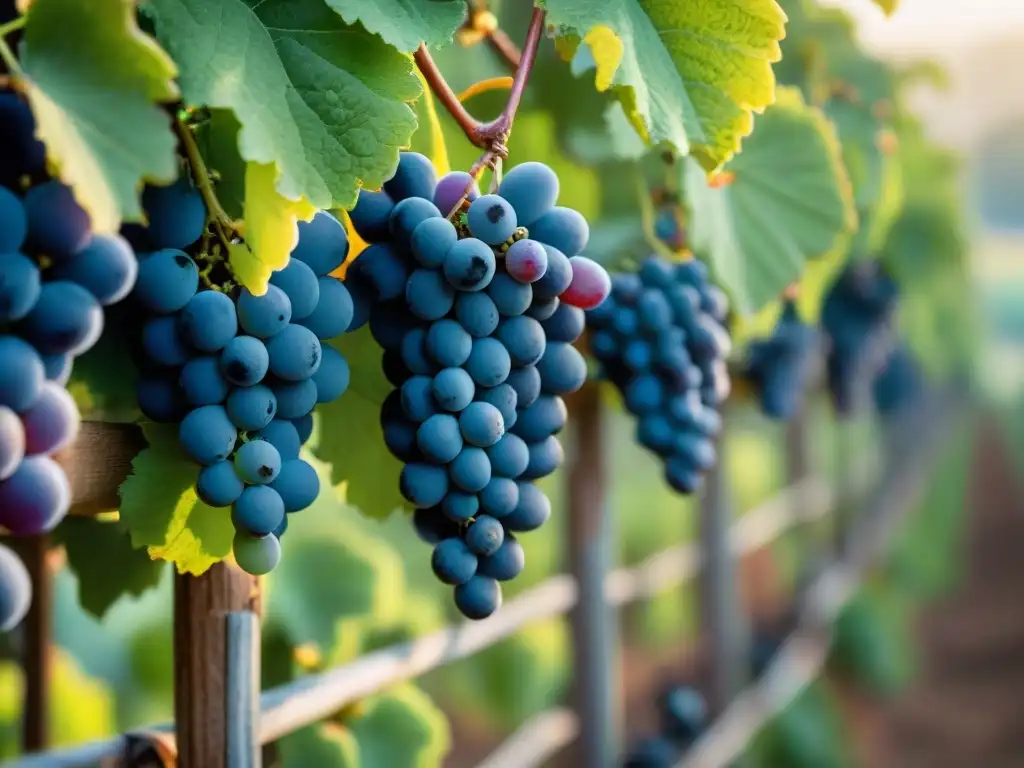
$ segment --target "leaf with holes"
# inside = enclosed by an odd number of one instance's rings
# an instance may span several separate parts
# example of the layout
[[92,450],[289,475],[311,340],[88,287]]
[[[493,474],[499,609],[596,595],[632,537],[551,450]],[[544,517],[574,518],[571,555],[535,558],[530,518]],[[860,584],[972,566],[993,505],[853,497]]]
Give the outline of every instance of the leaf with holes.
[[116,232],[122,220],[142,220],[139,191],[144,180],[169,183],[177,176],[176,143],[168,113],[158,105],[176,99],[175,64],[135,23],[136,3],[131,0],[110,0],[84,3],[77,0],[36,0],[28,11],[20,53],[26,94],[37,121],[37,134],[47,147],[47,156],[90,217],[94,232]]
[[759,112],[773,102],[775,85],[770,63],[780,60],[779,42],[784,35],[785,14],[774,0],[700,0],[683,3],[673,0],[537,0],[548,12],[547,21],[559,30],[562,54],[570,59],[582,43],[589,47],[595,63],[595,86],[600,90],[610,89],[618,96],[634,128],[652,145],[667,142],[680,152],[692,154],[706,170],[716,170],[739,149],[741,140],[752,130],[752,112]]
[[276,182],[279,193],[290,201],[305,197],[317,209],[351,208],[362,185],[376,189],[395,172],[400,147],[407,146],[417,123],[410,104],[421,95],[411,60],[359,25],[348,25],[322,0],[151,0],[159,38],[179,64],[181,89],[187,103],[233,110],[240,124],[239,145],[244,160],[262,164],[276,163],[281,175]]
[[824,255],[853,230],[855,219],[851,188],[840,158],[841,151],[832,128],[819,109],[806,105],[797,89],[780,88],[778,102],[758,119],[758,126],[742,152],[718,178],[722,183],[708,182],[701,168],[692,161],[682,164],[689,215],[690,247],[708,261],[718,280],[733,298],[736,309],[743,314],[754,312],[775,299],[788,284],[799,279],[807,260]]
[[228,508],[211,508],[199,500],[193,488],[200,468],[185,457],[179,445],[177,430],[174,426],[144,425],[143,430],[148,446],[132,461],[132,473],[120,486],[120,520],[130,533],[132,545],[136,548],[147,548],[150,557],[174,563],[180,573],[201,574],[230,553],[234,532]]
[[444,2],[415,0],[325,0],[346,21],[353,24],[359,22],[370,31],[380,36],[386,42],[401,51],[411,53],[423,42],[429,47],[442,46],[451,42],[453,35],[465,18],[465,8],[463,3],[455,1]]

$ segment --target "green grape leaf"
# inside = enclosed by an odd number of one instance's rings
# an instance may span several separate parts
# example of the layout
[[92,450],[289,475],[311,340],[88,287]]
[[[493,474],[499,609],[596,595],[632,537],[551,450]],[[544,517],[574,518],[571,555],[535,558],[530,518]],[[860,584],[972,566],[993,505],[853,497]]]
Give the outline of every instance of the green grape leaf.
[[721,285],[731,294],[738,313],[751,314],[775,299],[788,284],[799,279],[807,261],[830,252],[853,228],[855,220],[851,189],[840,158],[841,150],[831,126],[819,109],[806,105],[798,89],[779,88],[777,103],[758,119],[758,128],[747,142],[743,153],[737,156],[720,178],[725,182],[717,186],[705,180],[703,172],[693,161],[682,164],[689,215],[689,236],[692,249],[707,259]]
[[369,700],[361,709],[359,716],[346,719],[343,724],[325,723],[303,729],[281,739],[279,745],[282,762],[290,768],[368,768],[372,766],[401,766],[405,768],[433,768],[441,764],[451,745],[450,727],[443,713],[424,692],[410,684],[403,684]]
[[145,424],[142,429],[148,445],[132,462],[132,473],[120,487],[120,520],[130,533],[132,546],[147,549],[150,557],[174,563],[180,573],[201,574],[230,553],[234,532],[228,508],[212,508],[198,499],[193,487],[200,467],[187,459],[180,448],[176,428],[172,426]]
[[124,594],[137,596],[159,584],[164,563],[150,558],[146,551],[133,548],[129,533],[120,525],[114,522],[103,522],[98,519],[68,516],[64,519],[53,533],[54,541],[64,546],[68,565],[77,577],[80,605],[97,618],[102,618],[108,609]]
[[634,127],[653,146],[668,141],[678,152],[692,154],[705,169],[712,172],[723,164],[739,149],[742,138],[752,130],[752,112],[759,112],[773,102],[775,85],[770,63],[780,60],[779,42],[784,36],[785,15],[774,0],[703,0],[693,3],[680,3],[675,0],[537,0],[548,11],[547,22],[558,28],[564,52],[572,58],[581,44],[589,46],[595,65],[595,82],[598,90],[613,90]]
[[[382,540],[358,530],[355,519],[346,520],[343,503],[328,489],[322,490],[319,498],[310,508],[289,517],[289,528],[282,540],[283,550],[281,563],[273,572],[268,585],[267,614],[285,628],[294,646],[313,641],[321,649],[332,648],[336,638],[336,629],[340,620],[371,616],[382,621],[397,620],[404,598],[404,570],[398,554]],[[323,482],[327,480],[328,468],[319,466]]]
[[451,42],[454,33],[461,25],[465,16],[465,8],[461,2],[428,2],[417,0],[325,0],[347,22],[352,24],[359,22],[368,30],[380,36],[387,43],[404,52],[410,53],[416,50],[422,41],[429,47],[443,46]]
[[[56,647],[54,657],[52,692],[48,698],[50,745],[56,747],[73,745],[108,737],[117,730],[114,694],[98,680],[86,675],[69,651]],[[0,663],[0,758],[13,758],[22,754],[20,747],[20,722],[23,703],[24,675],[17,661],[5,660]]]
[[122,220],[142,220],[138,191],[145,180],[169,183],[177,176],[176,141],[168,113],[157,104],[177,99],[175,63],[135,24],[136,4],[130,0],[84,3],[73,0],[35,0],[28,11],[20,53],[25,78],[24,89],[37,120],[37,134],[47,147],[48,158],[89,215],[94,232],[116,233]]
[[357,331],[341,335],[330,342],[348,360],[351,371],[351,382],[348,390],[339,400],[318,406],[320,422],[320,438],[314,452],[319,459],[330,464],[332,484],[343,484],[346,501],[370,517],[385,518],[395,510],[409,506],[399,491],[400,462],[391,455],[384,443],[380,419],[380,412],[383,401],[393,388],[381,371],[382,352],[370,333],[367,325]]
[[210,109],[208,118],[198,123],[194,129],[196,144],[209,170],[217,176],[216,190],[217,198],[228,215],[235,219],[242,219],[244,211],[246,163],[240,154],[239,143],[239,134],[241,127],[233,112],[228,109]]
[[306,199],[318,209],[351,208],[361,186],[378,189],[397,167],[399,148],[407,146],[417,123],[410,103],[421,94],[411,60],[362,27],[347,24],[322,0],[152,0],[158,37],[179,64],[181,89],[188,103],[232,110],[240,123],[239,143],[243,159],[262,164],[276,163],[280,174],[276,189],[288,200]]

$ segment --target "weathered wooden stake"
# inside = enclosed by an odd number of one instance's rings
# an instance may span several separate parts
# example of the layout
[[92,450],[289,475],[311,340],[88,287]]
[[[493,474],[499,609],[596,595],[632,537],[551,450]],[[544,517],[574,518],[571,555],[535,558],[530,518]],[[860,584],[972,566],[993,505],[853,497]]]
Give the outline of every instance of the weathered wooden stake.
[[260,682],[260,624],[257,615],[250,610],[230,612],[226,617],[226,646],[225,665],[227,681],[225,691],[225,703],[227,728],[226,765],[230,768],[259,768],[262,764],[262,753],[259,730]]
[[53,644],[52,640],[53,600],[53,574],[48,562],[49,536],[44,535],[12,540],[16,550],[21,557],[30,576],[32,591],[32,605],[21,626],[22,652],[25,685],[22,730],[23,751],[30,752],[45,750],[50,745],[50,696],[52,689]]

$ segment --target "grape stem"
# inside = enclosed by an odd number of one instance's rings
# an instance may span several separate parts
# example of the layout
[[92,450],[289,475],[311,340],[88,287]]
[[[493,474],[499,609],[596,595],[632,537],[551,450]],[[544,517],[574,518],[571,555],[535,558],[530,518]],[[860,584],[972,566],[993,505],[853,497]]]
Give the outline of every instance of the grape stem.
[[228,234],[234,230],[234,222],[224,209],[216,195],[211,177],[196,143],[194,135],[190,127],[176,116],[173,121],[175,131],[178,136],[187,159],[195,186],[200,193],[206,206],[211,224],[226,250],[232,241]]
[[486,35],[486,39],[489,45],[499,56],[513,71],[517,70],[520,65],[522,53],[508,35],[502,29],[497,28]]
[[12,20],[0,25],[0,58],[11,76],[19,79],[22,75],[22,71],[18,61],[6,39],[6,36],[24,27],[26,20],[26,16],[22,15]]
[[484,157],[492,156],[489,164],[493,164],[493,157],[507,158],[506,144],[526,85],[533,67],[544,25],[545,11],[535,7],[530,23],[526,38],[506,104],[500,115],[492,121],[482,123],[473,117],[458,99],[433,60],[425,45],[421,45],[414,55],[415,61],[433,93],[445,109],[457,122],[469,141],[486,152]]

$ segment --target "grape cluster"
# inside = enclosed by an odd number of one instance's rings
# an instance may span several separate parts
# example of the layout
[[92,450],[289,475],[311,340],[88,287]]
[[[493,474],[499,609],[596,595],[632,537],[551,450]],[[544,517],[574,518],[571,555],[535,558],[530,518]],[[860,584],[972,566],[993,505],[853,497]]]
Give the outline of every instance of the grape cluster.
[[564,459],[557,435],[566,424],[567,411],[561,395],[580,389],[588,375],[584,357],[571,345],[584,330],[584,309],[599,305],[611,290],[608,274],[594,262],[579,255],[590,237],[587,222],[577,211],[556,205],[559,187],[554,171],[539,162],[518,165],[505,176],[496,194],[481,195],[470,175],[456,171],[438,180],[429,159],[415,153],[402,153],[395,175],[379,192],[363,191],[351,213],[353,226],[370,245],[353,263],[346,278],[355,295],[370,295],[369,328],[384,351],[383,368],[394,389],[382,405],[381,422],[386,445],[403,464],[401,494],[416,508],[413,521],[421,538],[434,545],[432,564],[437,578],[454,587],[455,604],[466,617],[482,620],[501,606],[500,582],[516,577],[524,568],[524,553],[514,534],[539,528],[550,516],[550,501],[532,482],[555,471]]
[[658,706],[661,733],[643,740],[630,749],[624,762],[624,768],[669,768],[677,764],[682,753],[689,748],[704,731],[708,722],[708,708],[703,695],[694,687],[687,685],[675,685],[670,687],[659,697]]
[[17,536],[39,534],[52,529],[64,516],[71,504],[69,481],[52,456],[74,440],[81,424],[76,404],[65,388],[75,358],[89,350],[99,339],[104,325],[104,307],[118,302],[132,290],[138,269],[132,247],[119,235],[93,234],[89,216],[77,203],[69,188],[46,174],[44,146],[36,140],[34,118],[27,104],[14,92],[0,92],[0,292],[0,526]]
[[717,407],[727,396],[731,385],[725,363],[731,342],[724,325],[728,309],[726,295],[709,283],[706,268],[700,261],[690,260],[672,264],[654,255],[644,260],[638,272],[613,274],[610,300],[587,313],[587,325],[591,328],[590,349],[601,365],[602,374],[621,391],[627,409],[638,417],[637,442],[665,459],[664,474],[669,486],[681,493],[692,493],[698,488],[702,475],[717,461],[714,440],[722,424]]
[[749,346],[745,369],[745,375],[758,393],[763,412],[771,418],[787,420],[793,417],[801,408],[808,378],[814,363],[814,353],[818,338],[816,330],[801,320],[793,301],[786,300],[771,337],[753,341]]
[[355,306],[344,283],[328,274],[344,263],[350,245],[343,224],[323,211],[307,223],[300,223],[298,241],[285,268],[272,274],[267,292],[258,296],[244,288],[218,287],[207,276],[220,265],[201,252],[199,242],[206,228],[207,214],[202,198],[185,177],[171,186],[147,188],[142,197],[148,225],[133,228],[131,236],[140,246],[138,278],[132,297],[143,317],[136,351],[142,371],[136,390],[141,411],[151,421],[179,424],[179,441],[186,455],[200,465],[196,485],[197,496],[210,507],[231,507],[236,533],[233,546],[235,560],[245,571],[260,575],[273,569],[281,558],[280,539],[287,527],[287,514],[307,508],[318,496],[319,480],[313,467],[298,456],[311,433],[313,407],[339,398],[348,387],[351,372],[343,355],[321,342],[346,332],[352,320]]
[[847,266],[826,294],[822,308],[821,323],[829,342],[826,362],[828,385],[837,413],[851,414],[867,396],[871,382],[884,365],[893,349],[892,324],[899,294],[897,286],[876,261],[860,261]]

